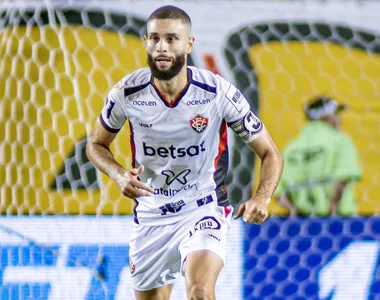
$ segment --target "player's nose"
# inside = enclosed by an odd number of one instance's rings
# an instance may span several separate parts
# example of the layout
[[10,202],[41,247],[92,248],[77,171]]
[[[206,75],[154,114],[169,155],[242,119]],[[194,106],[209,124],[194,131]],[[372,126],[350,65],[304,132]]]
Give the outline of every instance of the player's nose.
[[167,46],[168,46],[164,39],[160,39],[160,40],[157,44],[157,51],[161,53],[162,52],[166,52],[167,50]]

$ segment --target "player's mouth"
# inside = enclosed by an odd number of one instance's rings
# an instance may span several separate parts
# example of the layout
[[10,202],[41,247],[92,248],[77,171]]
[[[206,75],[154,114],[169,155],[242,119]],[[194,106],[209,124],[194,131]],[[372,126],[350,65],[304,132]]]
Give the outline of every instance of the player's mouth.
[[170,65],[171,61],[172,61],[170,57],[162,56],[158,56],[160,57],[155,58],[155,62],[158,67],[163,68],[168,67]]

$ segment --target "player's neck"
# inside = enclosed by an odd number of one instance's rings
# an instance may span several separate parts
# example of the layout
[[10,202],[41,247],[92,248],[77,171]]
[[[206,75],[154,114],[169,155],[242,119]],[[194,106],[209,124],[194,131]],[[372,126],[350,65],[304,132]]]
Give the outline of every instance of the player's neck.
[[187,85],[188,83],[188,79],[187,68],[185,65],[178,74],[178,75],[171,79],[172,80],[165,81],[159,80],[156,78],[154,78],[154,83],[161,93],[169,103],[173,102],[176,98],[184,89]]

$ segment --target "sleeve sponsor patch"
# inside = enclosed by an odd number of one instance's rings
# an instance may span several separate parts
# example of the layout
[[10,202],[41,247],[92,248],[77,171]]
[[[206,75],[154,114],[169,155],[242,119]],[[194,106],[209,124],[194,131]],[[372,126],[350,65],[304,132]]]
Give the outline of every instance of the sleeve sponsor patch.
[[226,93],[226,97],[234,106],[237,110],[239,112],[243,111],[242,110],[242,105],[241,105],[243,98],[243,96],[239,90],[232,84],[231,83]]
[[238,136],[245,142],[250,142],[254,136],[258,135],[262,130],[263,128],[263,124],[250,110],[244,117],[231,124],[230,127],[235,133]]

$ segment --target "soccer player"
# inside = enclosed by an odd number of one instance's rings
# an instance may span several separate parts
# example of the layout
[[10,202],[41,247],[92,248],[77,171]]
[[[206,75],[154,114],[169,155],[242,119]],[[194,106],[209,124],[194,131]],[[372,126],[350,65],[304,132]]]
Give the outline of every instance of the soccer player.
[[[215,299],[214,292],[216,280],[224,264],[226,235],[233,209],[229,204],[224,180],[228,166],[227,125],[261,158],[261,179],[255,195],[238,207],[235,218],[242,217],[245,222],[261,224],[268,216],[267,205],[278,183],[283,165],[282,156],[262,123],[250,110],[248,102],[236,87],[220,77],[208,71],[187,66],[187,58],[193,47],[194,39],[191,35],[191,20],[185,11],[173,6],[163,6],[150,14],[144,39],[148,57],[149,68],[140,69],[124,77],[110,92],[100,116],[88,140],[87,154],[92,163],[115,181],[122,194],[135,200],[135,213],[130,244],[130,256],[131,276],[137,299],[169,299],[173,283],[183,274],[185,278],[188,299]],[[114,159],[109,146],[127,120],[131,131],[132,169],[126,169]]]
[[339,113],[345,109],[345,105],[340,105],[329,96],[321,95],[312,99],[305,105],[304,109],[308,122],[299,135],[287,144],[284,153],[284,171],[277,189],[274,194],[278,198],[280,203],[288,207],[292,215],[314,215],[323,216],[339,214],[345,216],[351,216],[356,214],[356,202],[354,190],[355,182],[361,179],[361,174],[357,151],[352,139],[346,134],[340,131],[340,120]]

